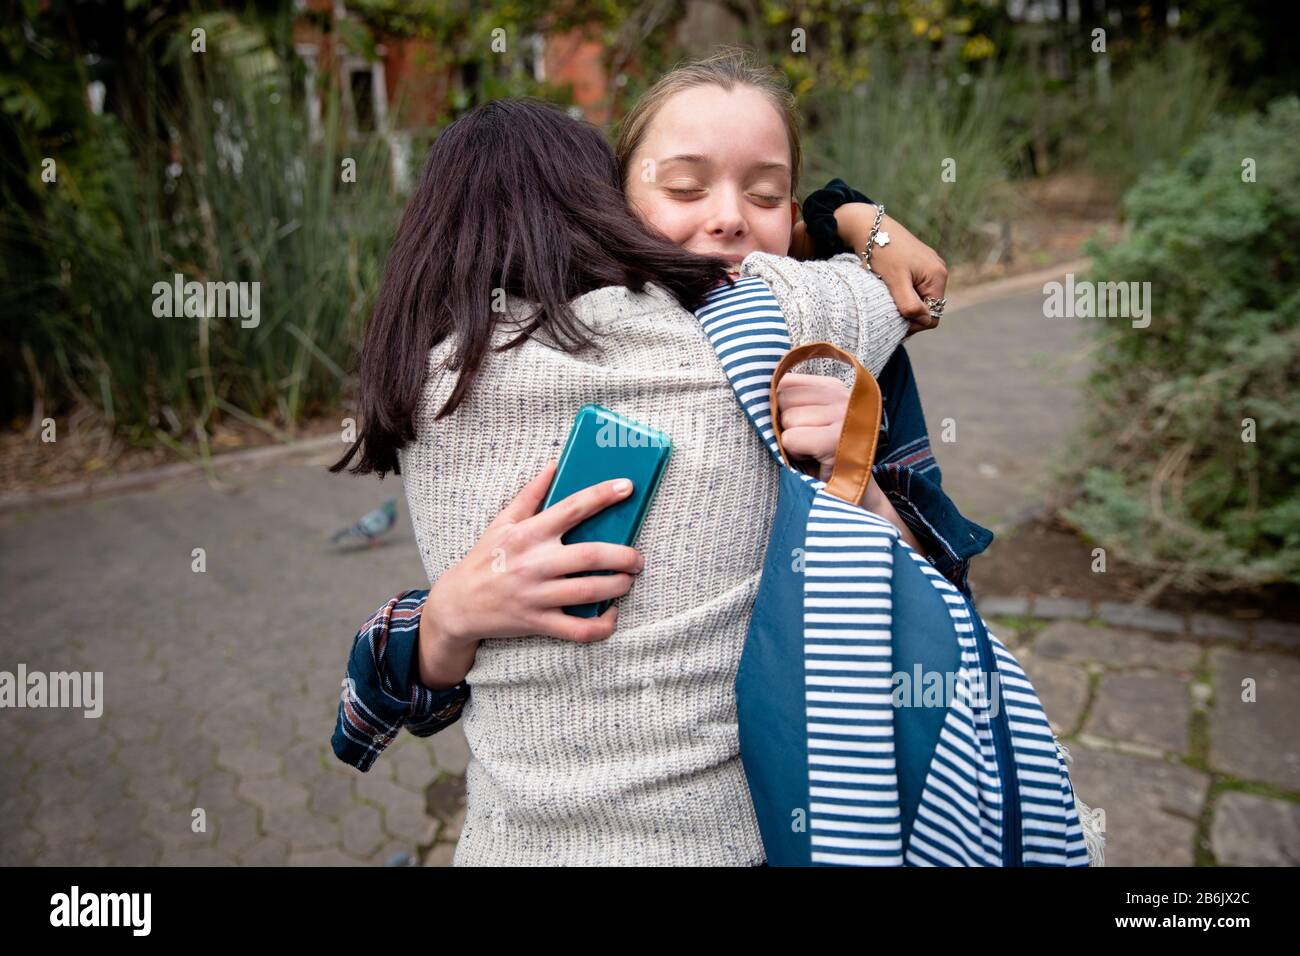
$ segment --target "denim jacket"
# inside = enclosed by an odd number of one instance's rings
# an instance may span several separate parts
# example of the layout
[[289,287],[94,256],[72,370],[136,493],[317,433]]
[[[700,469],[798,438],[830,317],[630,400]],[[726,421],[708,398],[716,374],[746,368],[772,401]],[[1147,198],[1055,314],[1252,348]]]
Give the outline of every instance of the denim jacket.
[[[430,590],[414,589],[400,592],[380,607],[355,635],[331,744],[337,758],[365,772],[403,726],[418,736],[427,737],[457,721],[471,689],[466,680],[446,690],[433,691],[418,681],[418,624]],[[969,559],[985,550],[994,537],[990,531],[965,518],[942,490],[940,470],[931,450],[917,388],[905,348],[898,348],[878,378],[883,400],[882,422],[873,477],[921,543],[937,569],[968,597]]]

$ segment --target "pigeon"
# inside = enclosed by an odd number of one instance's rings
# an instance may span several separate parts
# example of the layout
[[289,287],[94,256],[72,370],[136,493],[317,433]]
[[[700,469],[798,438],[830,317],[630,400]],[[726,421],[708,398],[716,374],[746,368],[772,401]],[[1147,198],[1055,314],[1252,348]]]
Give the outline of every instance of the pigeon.
[[392,529],[396,521],[396,498],[389,498],[381,507],[368,513],[352,526],[337,532],[331,537],[331,543],[337,544],[343,541],[354,540],[368,541],[373,548],[378,542],[378,538]]

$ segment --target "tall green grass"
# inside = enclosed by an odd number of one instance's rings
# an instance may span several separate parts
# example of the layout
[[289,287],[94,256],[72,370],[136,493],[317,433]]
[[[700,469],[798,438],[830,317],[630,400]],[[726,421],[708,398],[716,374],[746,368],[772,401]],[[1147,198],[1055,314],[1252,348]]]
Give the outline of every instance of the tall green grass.
[[1004,85],[994,76],[974,77],[964,86],[882,60],[866,82],[855,89],[810,95],[810,110],[823,119],[821,128],[808,143],[809,188],[814,188],[836,176],[885,203],[887,211],[951,262],[971,258],[986,246],[990,237],[981,227],[1005,213],[1010,194],[1006,187],[1019,144],[1008,138],[1001,117],[1000,96]]
[[1107,102],[1096,101],[1087,142],[1081,145],[1089,168],[1108,182],[1117,194],[1124,192],[1149,170],[1173,164],[1207,131],[1216,112],[1225,105],[1226,81],[1222,70],[1208,52],[1191,41],[1172,41],[1151,56],[1134,61],[1114,84]]
[[[29,316],[20,346],[35,360],[49,408],[71,401],[92,406],[116,433],[141,441],[197,436],[202,445],[210,423],[230,416],[275,431],[293,426],[314,411],[337,407],[401,201],[391,187],[389,152],[382,140],[346,143],[336,98],[326,91],[321,136],[313,141],[290,64],[280,61],[257,33],[227,14],[210,14],[198,22],[208,30],[208,52],[192,54],[187,34],[168,52],[180,82],[171,92],[158,83],[158,115],[166,118],[164,130],[131,129],[112,116],[95,117],[95,141],[38,212],[7,212],[0,230],[25,232],[39,248],[45,267],[5,297]],[[154,316],[154,283],[170,281],[177,272],[187,281],[260,282],[260,324],[243,328],[239,318]],[[356,182],[343,182],[341,164],[346,157],[356,162]]]

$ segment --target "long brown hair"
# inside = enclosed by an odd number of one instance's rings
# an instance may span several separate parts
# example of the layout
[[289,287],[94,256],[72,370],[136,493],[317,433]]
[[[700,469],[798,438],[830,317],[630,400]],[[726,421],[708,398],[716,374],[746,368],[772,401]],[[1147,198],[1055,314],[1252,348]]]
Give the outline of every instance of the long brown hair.
[[534,99],[504,99],[478,106],[449,125],[433,144],[419,182],[401,218],[360,354],[359,373],[361,430],[356,441],[330,471],[339,472],[360,452],[353,474],[399,472],[397,452],[416,438],[415,414],[426,379],[429,350],[453,334],[458,347],[447,368],[461,370],[453,392],[434,420],[453,413],[470,389],[491,341],[495,325],[509,317],[491,307],[505,293],[537,306],[524,330],[497,351],[514,348],[543,326],[564,351],[577,351],[594,343],[569,307],[571,299],[598,288],[618,285],[640,292],[651,281],[668,290],[686,309],[696,309],[710,290],[728,280],[726,263],[690,253],[650,229],[634,214],[623,194],[616,157],[598,129],[549,104]]

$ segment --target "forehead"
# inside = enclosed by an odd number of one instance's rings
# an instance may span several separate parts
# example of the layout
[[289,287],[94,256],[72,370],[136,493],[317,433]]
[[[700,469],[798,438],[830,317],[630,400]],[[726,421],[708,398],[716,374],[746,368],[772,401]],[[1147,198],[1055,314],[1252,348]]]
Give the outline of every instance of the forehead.
[[780,113],[767,96],[752,87],[738,86],[729,91],[710,85],[682,90],[665,99],[647,129],[643,145],[646,154],[661,162],[680,154],[702,156],[715,165],[734,166],[780,163],[788,170],[791,159],[789,136]]

